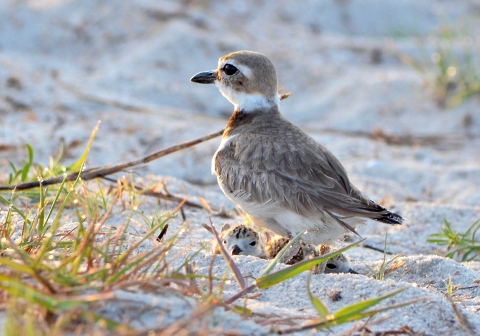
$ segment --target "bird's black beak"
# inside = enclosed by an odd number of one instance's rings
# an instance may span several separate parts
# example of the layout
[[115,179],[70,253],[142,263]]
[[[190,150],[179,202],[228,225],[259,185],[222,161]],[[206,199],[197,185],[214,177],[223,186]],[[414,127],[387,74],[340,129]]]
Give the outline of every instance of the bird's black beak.
[[235,244],[232,248],[231,253],[233,255],[238,255],[243,251],[236,245]]
[[349,269],[348,273],[353,274],[359,274],[359,273],[352,269]]
[[192,82],[203,84],[211,84],[215,82],[216,78],[216,71],[203,71],[205,72],[201,72],[193,76],[190,80]]

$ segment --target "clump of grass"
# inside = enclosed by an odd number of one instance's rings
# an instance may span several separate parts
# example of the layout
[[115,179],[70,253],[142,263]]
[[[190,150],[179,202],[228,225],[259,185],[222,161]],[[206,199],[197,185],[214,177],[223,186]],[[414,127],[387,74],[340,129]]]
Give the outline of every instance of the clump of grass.
[[455,107],[469,97],[476,95],[480,95],[480,53],[478,47],[478,42],[474,35],[467,36],[467,28],[464,34],[448,25],[443,25],[439,30],[437,34],[426,41],[422,41],[419,50],[421,55],[420,59],[415,59],[405,54],[399,54],[400,59],[419,73],[428,88],[432,91],[435,100],[440,107]]
[[[140,238],[132,240],[127,233],[130,225],[134,220],[131,214],[123,223],[114,228],[104,225],[114,208],[127,205],[133,214],[139,214],[137,208],[140,204],[137,194],[132,192],[133,188],[107,188],[98,181],[95,189],[86,185],[79,176],[74,182],[64,181],[54,187],[44,187],[18,192],[14,190],[10,195],[0,196],[0,208],[3,212],[0,234],[0,286],[7,311],[6,335],[62,335],[72,330],[72,326],[88,326],[93,330],[130,331],[130,326],[104,318],[95,312],[98,305],[113,298],[113,289],[134,282],[141,283],[172,279],[179,293],[189,293],[188,288],[183,288],[180,281],[185,275],[171,273],[168,267],[167,255],[175,240],[176,235],[157,243],[154,251],[138,252],[138,247],[147,240],[156,241],[155,237],[166,228],[167,223],[178,209],[160,214],[155,213],[151,218],[143,217],[144,223],[135,223],[145,228]],[[47,178],[70,171],[81,171],[95,134],[96,128],[83,154],[76,162],[66,167],[60,163],[61,155],[51,160],[48,168],[33,164],[34,153],[31,146],[27,145],[28,159],[19,169],[10,163],[12,171],[8,179],[8,184]],[[68,219],[69,223],[76,217],[76,226],[67,230],[61,226]]]
[[[66,323],[59,331],[69,327],[68,321],[72,320],[74,315],[77,321],[89,321],[113,329],[123,327],[120,323],[115,323],[94,313],[95,304],[113,298],[112,290],[127,283],[138,281],[143,282],[153,279],[165,279],[170,276],[166,259],[166,253],[173,244],[174,237],[159,244],[156,250],[137,253],[138,246],[148,239],[153,239],[164,228],[169,217],[165,216],[163,220],[157,221],[150,230],[135,242],[130,242],[125,249],[127,223],[115,229],[105,227],[104,223],[119,200],[119,195],[113,191],[105,195],[108,208],[101,214],[96,212],[94,218],[87,214],[92,208],[96,208],[94,197],[80,201],[75,186],[63,185],[57,192],[51,206],[54,220],[45,220],[46,225],[44,231],[28,230],[22,234],[23,239],[13,242],[4,237],[1,242],[11,251],[7,256],[0,257],[0,287],[9,294],[9,302],[16,302],[15,309],[24,306],[23,318],[32,320],[31,314],[35,314],[35,320],[49,330],[43,334],[50,335],[62,320]],[[60,225],[62,214],[66,206],[74,207],[80,219],[75,230],[63,231]],[[35,216],[37,218],[44,216],[51,210],[44,207],[39,207]],[[10,314],[9,326],[17,326],[19,314]],[[68,193],[60,204],[61,193]],[[22,219],[27,217],[26,213],[21,213]]]
[[446,246],[447,252],[445,256],[452,259],[457,258],[463,262],[465,261],[480,260],[480,242],[477,238],[476,234],[480,227],[480,220],[475,221],[467,230],[465,233],[460,233],[452,229],[450,222],[444,219],[444,225],[441,229],[442,233],[437,233],[431,234],[427,241],[427,242],[436,244],[439,246]]
[[[129,326],[105,318],[95,313],[95,307],[113,298],[113,289],[124,286],[129,283],[147,283],[151,281],[174,281],[178,287],[179,280],[187,277],[178,273],[172,274],[168,266],[167,255],[175,240],[176,235],[157,243],[155,250],[138,252],[138,247],[147,240],[155,241],[158,234],[165,227],[175,211],[156,216],[144,223],[146,233],[136,240],[129,240],[127,232],[132,219],[114,228],[105,227],[105,223],[115,206],[119,206],[122,191],[117,189],[104,190],[92,192],[80,179],[72,183],[62,183],[54,194],[46,190],[40,192],[44,198],[52,201],[38,202],[35,212],[28,213],[13,205],[15,196],[0,199],[8,206],[6,220],[2,227],[7,227],[1,240],[3,253],[0,257],[0,287],[8,296],[9,307],[7,327],[13,334],[38,335],[48,335],[63,334],[70,329],[72,324],[77,325],[88,323],[90,327],[113,330],[130,330]],[[66,216],[65,211],[66,207],[77,216],[77,226],[68,230],[62,229],[61,222]],[[12,220],[13,214],[18,214],[25,222],[20,226]],[[20,238],[14,241],[10,239],[11,233],[21,230]],[[177,292],[188,293],[188,288],[178,288]]]

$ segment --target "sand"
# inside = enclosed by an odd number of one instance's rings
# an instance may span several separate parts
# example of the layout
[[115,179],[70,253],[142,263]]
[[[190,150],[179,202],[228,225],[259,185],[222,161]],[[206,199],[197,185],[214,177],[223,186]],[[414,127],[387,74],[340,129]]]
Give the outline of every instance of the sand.
[[[395,56],[398,51],[420,59],[423,51],[431,53],[428,37],[435,33],[445,20],[456,26],[468,23],[473,41],[478,42],[479,7],[475,1],[406,1],[385,2],[376,0],[323,2],[255,1],[82,1],[3,1],[0,5],[0,163],[2,180],[8,172],[8,160],[18,163],[26,157],[24,142],[33,145],[36,163],[46,164],[64,142],[66,164],[78,157],[98,120],[102,121],[86,165],[92,167],[134,159],[177,143],[221,130],[233,108],[214,87],[189,83],[189,78],[197,72],[215,68],[218,57],[233,50],[248,49],[268,54],[277,67],[280,86],[293,95],[281,103],[282,114],[328,148],[341,160],[354,184],[367,195],[409,219],[404,225],[394,227],[372,222],[358,230],[368,246],[383,249],[386,231],[388,258],[403,252],[402,265],[382,281],[373,279],[366,266],[379,266],[384,254],[363,246],[347,251],[358,274],[323,274],[312,276],[311,289],[333,311],[345,305],[410,284],[411,288],[384,303],[399,303],[422,297],[424,301],[374,317],[368,324],[373,331],[397,330],[403,326],[431,335],[466,335],[445,296],[447,279],[459,286],[453,299],[476,333],[480,333],[479,262],[461,262],[441,257],[446,251],[425,241],[432,233],[439,232],[446,218],[455,230],[464,231],[480,217],[480,98],[474,97],[451,109],[440,108],[422,76]],[[137,183],[144,185],[165,182],[170,192],[179,196],[204,197],[214,209],[221,208],[232,214],[234,206],[222,195],[210,170],[210,160],[221,139],[216,139],[134,169]],[[106,316],[138,314],[137,328],[163,327],[188,316],[199,304],[197,300],[164,293],[147,293],[137,289],[116,292],[117,299],[101,308]],[[309,318],[316,316],[305,291],[306,273],[242,302],[257,314],[273,319],[290,317]],[[211,327],[247,335],[273,332],[272,326],[218,308],[200,322]],[[187,209],[185,223],[179,218],[172,220],[170,234],[183,225],[188,225],[174,249],[178,251],[191,243],[190,254],[212,238],[201,226],[211,214],[203,210]],[[233,258],[245,276],[257,277],[267,261],[241,256]],[[195,258],[196,272],[205,274],[212,257],[206,249]],[[213,269],[218,276],[229,272],[223,259],[217,256]],[[224,294],[227,298],[239,289],[231,275]],[[127,214],[117,208],[108,225],[114,225]],[[157,201],[146,199],[143,205],[146,214],[154,208]],[[353,324],[332,328],[331,335],[353,328]],[[144,243],[139,250],[155,249],[155,241]],[[219,228],[225,218],[211,216]],[[243,217],[238,214],[229,222],[242,223]],[[340,293],[341,299],[332,301],[334,291]],[[65,230],[76,223],[64,222]],[[165,209],[175,207],[167,203]]]

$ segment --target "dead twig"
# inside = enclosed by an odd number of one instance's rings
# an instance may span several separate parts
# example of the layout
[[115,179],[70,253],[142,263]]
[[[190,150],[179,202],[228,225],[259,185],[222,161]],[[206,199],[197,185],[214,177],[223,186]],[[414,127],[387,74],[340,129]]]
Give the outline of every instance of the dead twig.
[[165,224],[164,228],[161,231],[158,237],[157,236],[157,241],[160,242],[165,235],[168,229],[169,224]]
[[[168,194],[160,193],[162,192],[153,191],[153,189],[143,189],[143,188],[136,185],[132,185],[136,190],[141,192],[142,195],[149,196],[159,199],[163,199],[168,201],[175,202],[179,203],[184,201],[186,199],[179,197],[175,196],[169,193]],[[200,209],[204,209],[204,206],[190,201],[185,201],[184,205]],[[117,182],[117,180],[104,176],[101,178],[110,182]],[[122,182],[118,182],[122,184],[124,183]]]
[[388,255],[393,255],[393,253],[377,247],[371,246],[373,245],[363,244],[362,247],[374,250],[375,251],[376,251],[387,254]]
[[472,336],[476,334],[476,333],[472,325],[464,313],[460,310],[458,306],[453,300],[450,294],[446,296],[447,299],[451,305],[454,314],[457,321],[461,327],[466,333],[467,335]]
[[47,186],[61,183],[63,181],[73,181],[77,179],[80,174],[83,180],[89,180],[117,173],[132,167],[150,162],[167,155],[193,146],[217,137],[222,135],[224,130],[222,130],[217,132],[177,145],[168,148],[151,154],[142,158],[109,167],[109,165],[88,169],[81,172],[75,172],[67,175],[66,177],[60,176],[50,179],[42,181],[35,181],[23,183],[15,185],[0,186],[0,191],[22,190],[34,188],[42,186]]

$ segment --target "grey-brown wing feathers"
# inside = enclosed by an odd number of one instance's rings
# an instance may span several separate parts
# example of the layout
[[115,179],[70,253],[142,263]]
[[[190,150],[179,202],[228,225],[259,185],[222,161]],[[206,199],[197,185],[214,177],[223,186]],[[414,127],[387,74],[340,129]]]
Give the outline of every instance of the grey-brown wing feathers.
[[[236,136],[235,140],[219,151],[214,159],[215,172],[221,180],[225,188],[236,197],[242,197],[247,201],[261,204],[275,201],[282,207],[289,209],[301,214],[306,212],[314,214],[327,209],[330,213],[344,216],[357,216],[375,219],[388,223],[401,224],[401,217],[392,213],[365,197],[350,183],[345,170],[338,160],[327,150],[309,137],[297,137],[290,142],[277,143],[272,141],[268,135],[243,133]],[[262,145],[245,145],[255,143]]]

